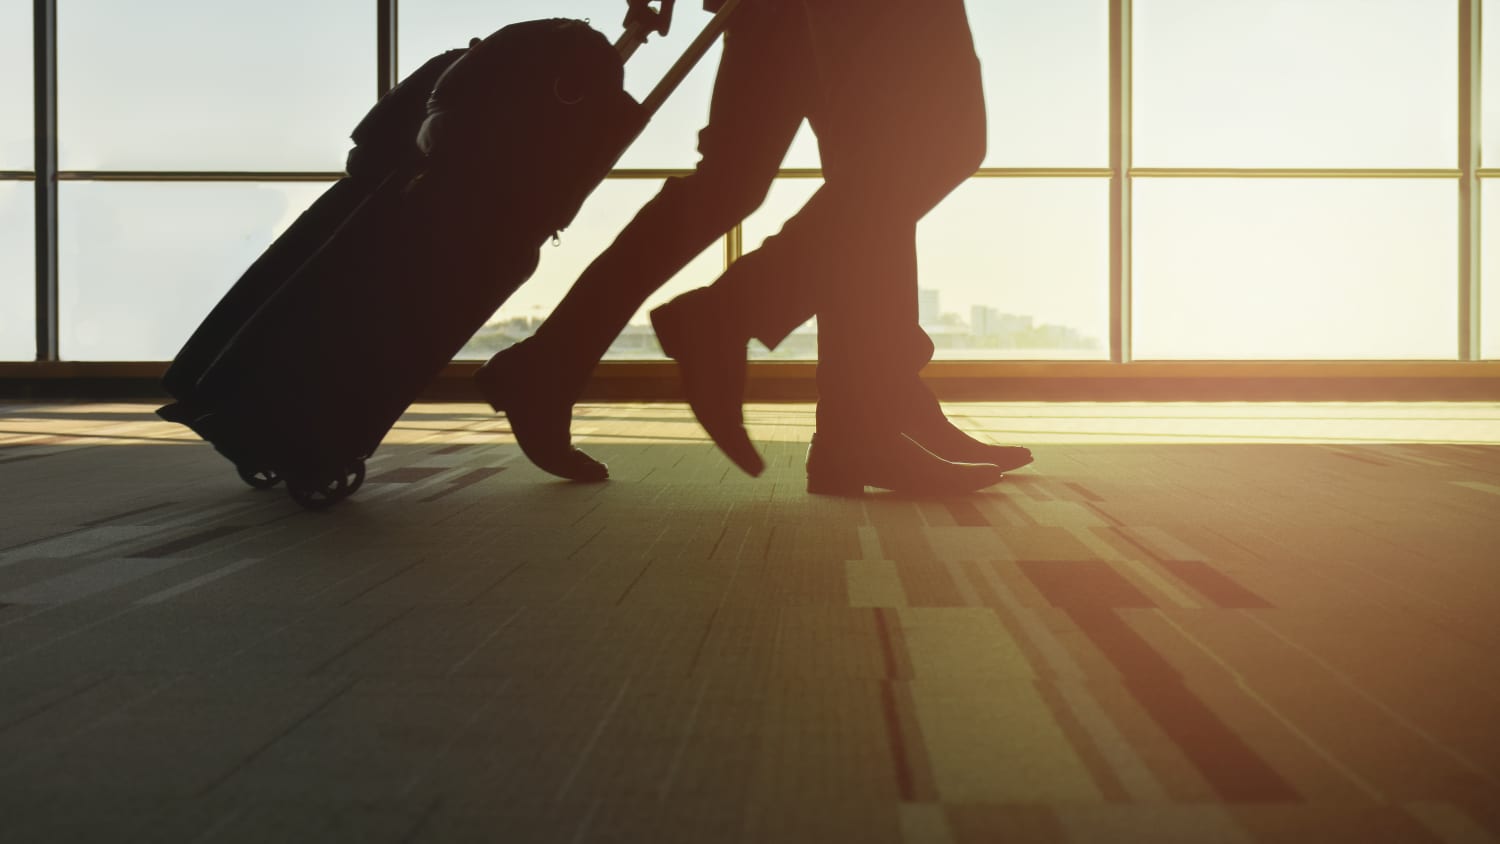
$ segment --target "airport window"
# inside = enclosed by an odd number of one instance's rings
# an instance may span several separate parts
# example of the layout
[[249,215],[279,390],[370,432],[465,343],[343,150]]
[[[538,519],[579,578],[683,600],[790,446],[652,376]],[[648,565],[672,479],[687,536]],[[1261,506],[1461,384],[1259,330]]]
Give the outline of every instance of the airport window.
[[33,68],[31,3],[26,0],[0,0],[0,361],[26,361],[35,357],[34,191],[31,176],[34,162],[33,123]]
[[1223,0],[1134,0],[1132,62],[1131,353],[1137,359],[1452,359],[1459,347],[1459,167],[1459,4],[1432,0],[1270,0],[1253,4]]
[[1398,359],[1451,357],[1456,346],[1456,190],[1451,180],[1311,179],[1148,179],[1135,187],[1134,246],[1135,357],[1145,359]]
[[35,336],[35,295],[34,272],[35,250],[33,220],[34,212],[32,183],[25,181],[0,181],[0,361],[25,361],[34,359],[36,351]]
[[[1479,44],[1496,44],[1500,15],[1481,19],[1477,0],[987,0],[967,4],[986,81],[989,145],[982,171],[924,218],[919,228],[922,319],[937,339],[939,359],[1172,360],[1266,359],[1363,360],[1500,358],[1500,294],[1500,271],[1498,214],[1479,214],[1500,158],[1500,62],[1481,62]],[[614,0],[426,0],[224,3],[189,0],[56,0],[59,220],[35,219],[33,59],[32,0],[0,0],[0,360],[28,360],[35,356],[39,247],[55,234],[60,254],[55,283],[41,265],[40,289],[58,291],[60,357],[71,360],[166,360],[239,273],[341,170],[352,130],[378,92],[379,20],[393,23],[396,74],[513,21],[562,15],[587,19],[611,41],[621,33],[624,3]],[[719,48],[714,47],[554,246],[543,246],[541,267],[458,357],[477,358],[534,327],[665,178],[694,167]],[[816,141],[804,125],[764,206],[648,301],[609,358],[658,358],[645,311],[679,291],[709,282],[731,261],[775,231],[818,185]],[[638,97],[648,92],[707,19],[697,3],[683,0],[671,36],[653,39],[627,67],[626,87]],[[815,357],[815,321],[771,357]]]
[[918,244],[923,325],[935,342],[937,359],[1005,360],[1009,359],[1099,360],[1109,357],[1109,186],[1107,178],[1031,178],[974,178],[957,190],[920,222]]
[[1444,0],[1134,0],[1133,165],[1140,167],[1273,167],[1396,168],[1454,167],[1457,144],[1457,3]]
[[[1482,217],[1481,254],[1490,258],[1481,264],[1481,287],[1485,294],[1481,299],[1481,357],[1485,359],[1500,359],[1500,259],[1493,256],[1500,256],[1500,211]],[[1492,209],[1500,209],[1500,185],[1491,179],[1483,182],[1482,206]]]
[[368,107],[375,92],[374,14],[365,0],[275,0],[247,3],[170,0],[124,3],[113,0],[66,0],[58,5],[59,162],[62,170],[205,171],[337,171],[343,167],[349,132]]
[[0,171],[30,171],[33,166],[33,66],[31,4],[28,0],[0,0]]
[[67,182],[60,189],[60,343],[63,359],[108,361],[169,360],[240,273],[327,187],[319,183],[255,183]]
[[1500,166],[1500,61],[1495,60],[1496,45],[1500,45],[1500,14],[1492,3],[1488,5],[1488,14],[1484,15],[1480,26],[1484,47],[1490,58],[1482,63],[1481,84],[1480,126],[1487,131],[1482,131],[1482,164],[1487,167]]
[[1109,3],[1104,0],[1051,0],[1045,4],[1028,0],[988,0],[966,4],[982,68],[989,125],[986,167],[1107,167],[1109,162]]
[[[1108,183],[1106,178],[977,178],[961,186],[918,225],[919,319],[936,346],[935,360],[1051,359],[1068,360],[1105,359],[1108,355]],[[799,208],[822,183],[816,178],[783,178],[774,185],[765,204],[744,223],[743,247],[752,250],[780,229],[782,222]],[[775,352],[752,343],[752,358],[811,359],[816,357],[815,321],[799,329]]]
[[[1480,286],[1480,357],[1484,359],[1500,359],[1500,258],[1500,219],[1494,209],[1500,209],[1500,190],[1493,181],[1493,173],[1481,168],[1479,175],[1489,177],[1482,181],[1480,207],[1492,209],[1488,215],[1480,214],[1482,232],[1479,255],[1487,257],[1480,261],[1480,274],[1476,281]],[[1479,163],[1484,169],[1500,163],[1500,61],[1482,62],[1480,112],[1478,125],[1492,127],[1489,133],[1481,132],[1481,154]],[[1482,43],[1487,46],[1500,44],[1500,15],[1491,13],[1482,19]]]

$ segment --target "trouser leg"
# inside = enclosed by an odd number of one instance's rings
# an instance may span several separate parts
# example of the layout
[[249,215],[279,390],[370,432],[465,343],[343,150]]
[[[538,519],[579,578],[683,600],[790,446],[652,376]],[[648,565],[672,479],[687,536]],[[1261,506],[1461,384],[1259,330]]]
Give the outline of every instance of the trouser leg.
[[932,343],[918,324],[915,239],[916,214],[894,212],[878,201],[879,183],[852,179],[823,185],[777,234],[733,264],[714,285],[717,295],[727,298],[738,329],[772,347],[815,312],[819,319],[819,423],[842,424],[854,420],[899,431],[899,406],[888,401],[893,389],[905,396],[932,355]]
[[711,101],[710,118],[699,139],[700,162],[692,175],[671,179],[585,271],[535,335],[557,378],[580,390],[594,366],[647,298],[762,203],[806,110],[802,68],[807,46],[797,38],[788,37],[781,20],[786,3],[765,1],[742,8],[728,31]]

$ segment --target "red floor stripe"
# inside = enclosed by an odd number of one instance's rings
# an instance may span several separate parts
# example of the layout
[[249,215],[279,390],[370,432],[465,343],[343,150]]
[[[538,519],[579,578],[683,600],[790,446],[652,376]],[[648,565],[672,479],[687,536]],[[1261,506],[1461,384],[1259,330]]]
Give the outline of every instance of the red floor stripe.
[[1179,673],[1112,610],[1093,609],[1068,612],[1078,626],[1123,675],[1125,687],[1224,800],[1231,803],[1300,801],[1302,796],[1184,684]]
[[1174,576],[1222,609],[1265,609],[1273,606],[1270,602],[1256,594],[1205,562],[1184,560],[1162,560],[1161,564]]

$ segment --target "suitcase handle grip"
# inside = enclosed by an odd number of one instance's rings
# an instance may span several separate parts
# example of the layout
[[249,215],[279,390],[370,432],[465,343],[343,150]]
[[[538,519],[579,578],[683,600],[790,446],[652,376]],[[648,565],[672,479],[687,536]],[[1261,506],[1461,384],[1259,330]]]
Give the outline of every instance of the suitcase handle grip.
[[[628,61],[638,48],[646,43],[648,36],[654,33],[667,36],[670,30],[675,0],[628,0],[629,8],[625,21],[625,32],[614,45],[621,57],[622,61]],[[651,7],[651,2],[661,2],[660,11]]]

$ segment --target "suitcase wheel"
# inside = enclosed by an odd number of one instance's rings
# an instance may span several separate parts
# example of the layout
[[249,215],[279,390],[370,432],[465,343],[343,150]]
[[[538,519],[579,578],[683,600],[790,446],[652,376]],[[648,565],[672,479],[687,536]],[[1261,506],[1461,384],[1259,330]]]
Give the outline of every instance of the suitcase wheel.
[[355,492],[364,482],[366,472],[364,460],[356,460],[347,467],[344,472],[334,477],[316,481],[300,478],[288,478],[287,483],[288,495],[302,507],[311,510],[323,510],[342,500]]
[[353,494],[362,486],[366,476],[366,467],[364,459],[359,459],[350,464],[344,478],[347,488],[344,494],[346,497]]
[[240,477],[246,484],[258,490],[271,488],[278,484],[283,479],[272,469],[253,469],[243,465],[236,467]]

